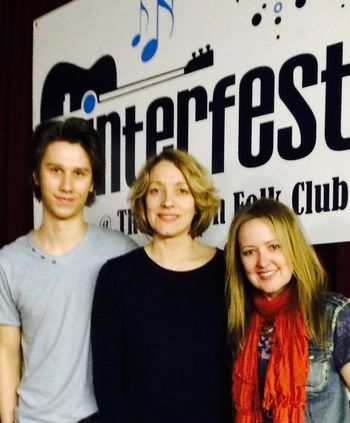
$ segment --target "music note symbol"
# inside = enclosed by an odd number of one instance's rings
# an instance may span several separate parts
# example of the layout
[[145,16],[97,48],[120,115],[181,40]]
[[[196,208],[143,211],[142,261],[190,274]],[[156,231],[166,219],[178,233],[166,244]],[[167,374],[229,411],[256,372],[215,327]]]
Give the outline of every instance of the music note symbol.
[[[174,26],[173,0],[171,0],[170,4],[167,0],[157,0],[156,19],[156,33],[155,37],[150,39],[146,44],[143,49],[141,54],[141,58],[143,62],[147,62],[152,59],[157,51],[159,42],[159,11],[160,7],[161,7],[168,11],[171,16],[172,21],[171,26],[170,36],[172,35]],[[149,14],[146,8],[141,0],[140,3],[140,10],[139,8],[140,18],[139,33],[135,35],[132,41],[132,46],[137,46],[141,39],[141,16],[142,12],[146,13],[147,18],[147,22],[146,27],[147,28],[149,18]]]
[[131,43],[133,47],[137,46],[141,39],[141,31],[142,17],[142,13],[143,11],[146,15],[146,19],[147,18],[145,30],[147,30],[149,19],[149,14],[147,9],[144,5],[142,1],[143,0],[140,0],[139,15],[139,33],[136,34],[132,40],[132,43]]

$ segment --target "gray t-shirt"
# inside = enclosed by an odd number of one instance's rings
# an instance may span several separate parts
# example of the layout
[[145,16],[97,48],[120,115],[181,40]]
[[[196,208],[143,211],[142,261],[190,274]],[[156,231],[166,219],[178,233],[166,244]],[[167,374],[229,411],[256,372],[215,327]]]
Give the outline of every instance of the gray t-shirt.
[[89,225],[87,232],[79,244],[66,254],[59,256],[51,256],[44,253],[34,244],[29,235],[23,236],[0,250],[0,324],[21,327],[22,333],[23,367],[22,379],[18,390],[19,400],[16,419],[19,423],[74,423],[94,413],[97,409],[93,393],[91,365],[90,334],[90,316],[95,284],[99,269],[108,259],[126,253],[137,246],[134,242],[122,233],[99,228],[93,225]]

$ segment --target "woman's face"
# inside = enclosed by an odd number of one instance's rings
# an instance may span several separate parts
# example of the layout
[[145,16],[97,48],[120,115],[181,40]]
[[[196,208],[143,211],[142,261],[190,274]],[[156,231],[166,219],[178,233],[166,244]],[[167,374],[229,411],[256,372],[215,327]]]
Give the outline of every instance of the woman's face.
[[292,277],[292,269],[286,257],[271,225],[266,219],[260,218],[254,218],[241,225],[238,231],[238,239],[241,261],[247,277],[250,283],[264,294],[268,299],[272,299],[276,297],[286,288]]
[[190,232],[192,221],[195,214],[195,203],[194,198],[184,177],[180,170],[171,162],[166,160],[162,160],[151,170],[149,183],[146,198],[146,214],[148,221],[154,232],[154,236],[161,238],[172,238],[182,236],[187,236]]

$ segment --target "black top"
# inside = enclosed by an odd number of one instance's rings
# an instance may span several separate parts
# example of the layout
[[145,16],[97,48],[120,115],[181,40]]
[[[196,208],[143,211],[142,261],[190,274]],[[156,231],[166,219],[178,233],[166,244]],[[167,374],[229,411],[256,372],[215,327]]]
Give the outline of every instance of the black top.
[[110,260],[101,269],[97,283],[92,314],[92,337],[94,388],[103,423],[231,423],[230,376],[226,350],[226,322],[224,292],[224,277],[225,269],[223,253],[220,249],[208,263],[194,270],[182,272],[170,271],[159,266],[149,258],[142,247],[123,256]]

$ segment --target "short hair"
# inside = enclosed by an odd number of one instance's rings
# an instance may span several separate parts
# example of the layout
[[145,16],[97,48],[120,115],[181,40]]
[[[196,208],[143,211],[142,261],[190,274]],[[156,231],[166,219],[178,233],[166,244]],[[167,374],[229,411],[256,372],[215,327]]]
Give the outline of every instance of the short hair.
[[252,290],[241,261],[238,237],[241,226],[248,221],[257,218],[265,220],[275,232],[285,256],[293,271],[293,280],[291,284],[295,306],[302,310],[311,338],[318,343],[322,344],[325,334],[324,299],[327,283],[326,273],[318,258],[314,249],[307,240],[295,213],[288,207],[282,203],[273,199],[261,199],[240,209],[235,215],[230,227],[226,249],[228,308],[228,316],[230,336],[237,349],[241,346],[246,334],[253,308],[251,298]]
[[73,144],[77,143],[82,147],[89,157],[92,169],[93,191],[88,194],[86,205],[89,206],[93,204],[96,198],[96,192],[101,188],[104,181],[105,161],[101,140],[98,133],[93,127],[91,122],[82,118],[70,117],[63,120],[59,119],[48,120],[41,123],[35,128],[32,138],[31,165],[32,176],[31,181],[34,195],[37,200],[41,202],[42,196],[40,185],[40,169],[45,152],[48,146],[55,141],[65,141]]
[[148,221],[146,214],[146,197],[149,183],[150,173],[155,166],[162,161],[168,161],[174,164],[180,171],[184,177],[194,198],[195,208],[196,212],[191,225],[190,234],[192,238],[200,236],[208,228],[218,209],[220,200],[211,178],[207,170],[191,155],[186,151],[174,149],[165,149],[159,155],[155,155],[148,159],[136,178],[131,187],[129,199],[135,224],[140,231],[145,234],[153,235],[153,230]]

